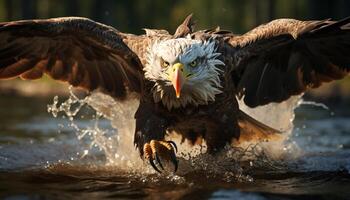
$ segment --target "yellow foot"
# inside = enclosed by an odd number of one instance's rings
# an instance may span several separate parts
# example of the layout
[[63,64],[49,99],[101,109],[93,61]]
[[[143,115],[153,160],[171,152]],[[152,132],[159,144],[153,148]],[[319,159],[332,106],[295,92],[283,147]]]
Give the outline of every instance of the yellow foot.
[[178,160],[177,162],[175,151],[177,152],[177,148],[176,144],[172,141],[164,141],[152,140],[148,143],[144,144],[143,149],[144,155],[144,159],[150,160],[149,161],[151,165],[157,172],[161,173],[161,171],[159,170],[154,162],[156,159],[156,161],[161,169],[164,170],[164,168],[161,162],[161,159],[167,161],[169,161],[174,165],[176,173],[178,166]]

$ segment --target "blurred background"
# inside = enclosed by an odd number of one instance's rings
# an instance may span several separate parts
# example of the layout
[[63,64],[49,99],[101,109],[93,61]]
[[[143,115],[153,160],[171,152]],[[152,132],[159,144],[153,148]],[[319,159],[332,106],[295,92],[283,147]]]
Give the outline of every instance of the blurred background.
[[[302,20],[321,19],[331,18],[337,20],[345,17],[350,16],[350,1],[346,0],[247,0],[170,0],[120,0],[116,1],[112,0],[0,0],[0,21],[8,21],[37,18],[47,18],[67,16],[83,16],[113,26],[119,30],[125,32],[139,34],[143,33],[142,28],[160,28],[169,30],[172,34],[180,22],[189,14],[193,12],[197,23],[196,30],[220,26],[221,28],[231,30],[236,33],[243,33],[255,27],[260,24],[279,18],[294,18]],[[0,94],[5,95],[12,95],[17,94],[31,96],[54,94],[66,94],[67,90],[48,78],[45,78],[39,81],[29,81],[23,82],[18,80],[4,81],[0,81]],[[348,77],[343,80],[335,82],[330,84],[326,84],[319,89],[307,93],[306,98],[335,103],[348,103],[350,99],[350,78]]]

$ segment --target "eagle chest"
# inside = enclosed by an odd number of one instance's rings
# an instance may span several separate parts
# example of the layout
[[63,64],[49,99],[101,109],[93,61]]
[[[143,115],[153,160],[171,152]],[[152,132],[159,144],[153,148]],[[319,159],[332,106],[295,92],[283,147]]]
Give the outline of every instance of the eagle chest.
[[[182,140],[187,139],[193,144],[199,143],[203,139],[211,135],[217,134],[217,130],[222,129],[230,129],[234,126],[235,122],[234,118],[231,116],[235,113],[232,105],[222,105],[217,102],[229,102],[227,101],[218,101],[210,104],[197,107],[192,107],[190,106],[179,110],[172,113],[172,121],[167,129],[167,134],[181,136]],[[235,102],[233,101],[231,104]]]

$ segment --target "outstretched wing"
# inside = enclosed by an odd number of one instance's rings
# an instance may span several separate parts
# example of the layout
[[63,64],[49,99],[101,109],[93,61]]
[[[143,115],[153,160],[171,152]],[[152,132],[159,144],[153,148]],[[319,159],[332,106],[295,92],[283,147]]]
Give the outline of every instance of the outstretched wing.
[[142,81],[142,66],[137,55],[129,49],[123,41],[123,34],[115,29],[111,27],[95,22],[89,19],[77,17],[66,17],[43,20],[28,20],[0,23],[0,79],[5,79],[19,76],[24,79],[37,79],[42,77],[43,73],[46,73],[54,79],[69,82],[71,85],[81,87],[91,91],[100,88],[105,92],[110,94],[118,98],[122,98],[126,96],[127,90],[131,91],[140,92]]
[[232,36],[228,42],[235,48],[234,60],[236,66],[232,76],[237,85],[237,91],[238,97],[244,97],[244,101],[248,106],[253,107],[266,104],[272,102],[280,102],[286,100],[292,95],[296,95],[303,92],[308,88],[315,88],[320,86],[322,82],[327,82],[333,80],[340,79],[347,75],[350,70],[350,18],[348,18],[337,22],[328,20],[320,21],[301,21],[290,19],[279,19],[258,27],[247,33],[241,36]]

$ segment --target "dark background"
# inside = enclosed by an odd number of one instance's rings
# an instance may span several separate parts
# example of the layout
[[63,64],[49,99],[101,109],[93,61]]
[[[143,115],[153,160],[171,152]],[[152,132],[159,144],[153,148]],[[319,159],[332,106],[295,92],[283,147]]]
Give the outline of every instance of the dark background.
[[346,0],[237,0],[155,0],[153,1],[147,0],[42,0],[0,0],[0,21],[7,21],[36,18],[47,18],[65,16],[84,16],[113,26],[122,31],[136,33],[142,33],[141,29],[146,27],[155,28],[163,28],[174,31],[178,23],[186,16],[190,13],[194,13],[198,21],[198,28],[206,28],[219,25],[223,28],[231,30],[238,33],[244,32],[259,24],[264,23],[277,18],[294,18],[303,20],[312,19],[325,19],[327,18],[340,19],[350,15],[350,1]]

